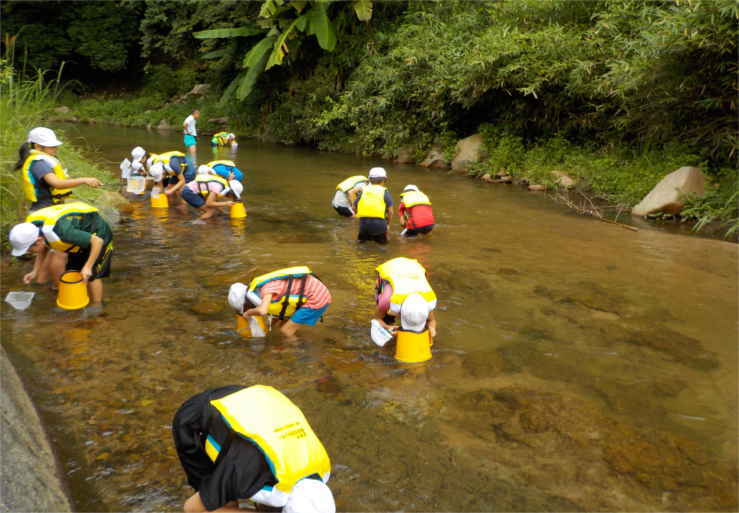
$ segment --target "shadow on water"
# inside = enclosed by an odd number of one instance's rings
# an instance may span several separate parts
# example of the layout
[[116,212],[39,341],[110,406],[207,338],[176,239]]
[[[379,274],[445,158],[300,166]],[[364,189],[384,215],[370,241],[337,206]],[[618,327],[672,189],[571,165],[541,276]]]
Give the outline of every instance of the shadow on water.
[[[655,231],[631,232],[566,214],[542,198],[508,188],[488,188],[457,177],[406,166],[388,166],[393,196],[407,183],[418,183],[433,199],[438,225],[430,238],[401,241],[395,220],[388,245],[356,244],[356,221],[337,217],[329,204],[336,182],[352,174],[363,173],[375,163],[346,156],[243,142],[234,157],[246,174],[247,219],[236,221],[220,218],[197,224],[192,209],[150,209],[147,199],[131,201],[115,228],[116,252],[104,316],[86,320],[82,314],[54,312],[54,295],[39,287],[32,307],[24,312],[1,310],[3,343],[28,383],[62,463],[77,511],[177,511],[190,494],[171,442],[170,423],[175,409],[193,393],[224,384],[266,383],[283,391],[300,406],[329,451],[333,465],[331,484],[340,511],[736,511],[737,392],[737,247],[717,241],[679,237]],[[334,300],[323,321],[290,343],[273,334],[262,340],[240,338],[225,297],[230,284],[278,267],[309,264],[330,288]],[[430,362],[409,366],[394,361],[392,347],[379,349],[368,339],[376,266],[401,254],[423,262],[438,296],[439,332]],[[179,148],[180,137],[111,128],[101,134],[88,127],[71,127],[115,159],[124,156],[137,141],[146,140],[150,152]],[[2,294],[17,289],[28,263],[4,264]]]

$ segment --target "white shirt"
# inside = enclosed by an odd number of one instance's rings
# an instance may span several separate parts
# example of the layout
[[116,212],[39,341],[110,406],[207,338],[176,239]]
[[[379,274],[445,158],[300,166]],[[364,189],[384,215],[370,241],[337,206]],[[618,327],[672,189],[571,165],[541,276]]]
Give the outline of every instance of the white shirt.
[[197,136],[196,127],[196,120],[193,115],[189,115],[185,120],[183,124],[184,126],[184,134],[191,135],[195,137]]
[[354,207],[350,204],[348,192],[353,190],[356,192],[363,191],[367,183],[360,183],[349,191],[345,192],[337,190],[332,202],[332,207],[344,207],[352,209]]

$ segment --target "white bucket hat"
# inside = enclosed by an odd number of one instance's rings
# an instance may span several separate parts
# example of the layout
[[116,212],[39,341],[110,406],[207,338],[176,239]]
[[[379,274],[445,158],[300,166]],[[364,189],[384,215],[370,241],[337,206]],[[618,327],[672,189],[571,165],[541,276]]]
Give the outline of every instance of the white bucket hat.
[[336,513],[336,507],[332,492],[326,484],[317,479],[305,478],[296,483],[293,488],[283,509],[283,513]]
[[40,234],[40,230],[33,223],[25,222],[16,225],[12,228],[9,234],[9,240],[13,249],[11,251],[11,255],[16,256],[21,256],[25,254],[36,241]]
[[416,185],[410,184],[408,186],[407,184],[403,190],[404,192],[411,191],[419,191],[418,187]]
[[161,162],[157,162],[151,166],[149,172],[155,182],[159,182],[163,179],[164,171],[164,167]]
[[197,169],[197,174],[202,175],[215,174],[215,171],[210,167],[206,165],[200,165]]
[[228,298],[228,302],[230,306],[240,314],[243,314],[244,310],[244,306],[246,295],[247,290],[247,286],[242,283],[238,282],[231,285],[229,289]]
[[401,325],[404,330],[420,333],[424,331],[427,323],[429,312],[429,307],[427,301],[419,294],[415,293],[408,296],[401,305],[400,318],[401,316]]
[[243,191],[243,184],[237,180],[230,180],[229,183],[229,187],[232,192],[233,190],[233,192],[237,199],[240,199]]
[[370,178],[387,178],[387,174],[385,169],[381,167],[374,167],[370,169],[368,176]]
[[131,154],[134,161],[139,161],[144,157],[146,153],[145,149],[139,146],[136,146],[131,152]]
[[56,147],[64,144],[58,140],[53,130],[43,127],[36,127],[29,132],[27,142],[38,144],[45,147]]

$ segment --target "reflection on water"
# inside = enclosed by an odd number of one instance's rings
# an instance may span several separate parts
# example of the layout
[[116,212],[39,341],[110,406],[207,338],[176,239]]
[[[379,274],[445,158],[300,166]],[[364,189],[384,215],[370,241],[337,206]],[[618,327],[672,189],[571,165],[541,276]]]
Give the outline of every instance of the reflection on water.
[[[655,231],[631,232],[565,214],[542,198],[505,187],[487,187],[453,176],[412,167],[388,167],[394,198],[406,183],[418,183],[434,201],[438,226],[427,240],[399,240],[397,223],[389,245],[356,244],[356,223],[335,215],[329,204],[335,184],[346,176],[364,172],[376,163],[344,156],[242,142],[234,159],[246,173],[246,220],[217,219],[198,225],[193,210],[154,210],[142,199],[124,208],[116,232],[114,274],[106,284],[106,314],[98,318],[53,311],[54,295],[40,287],[29,311],[2,310],[4,344],[28,383],[63,462],[77,511],[153,511],[179,509],[190,492],[172,446],[169,423],[180,402],[205,388],[230,384],[265,383],[279,388],[299,404],[331,454],[334,470],[331,482],[340,511],[453,511],[736,510],[737,246],[718,241],[675,236]],[[334,299],[323,324],[304,330],[299,341],[241,339],[225,299],[229,284],[259,272],[300,264],[310,265],[330,288]],[[380,351],[369,341],[369,319],[373,310],[374,267],[386,260],[401,255],[419,259],[426,267],[439,298],[439,334],[430,363],[408,366],[393,361],[391,347]],[[103,135],[81,126],[76,129],[105,151],[112,171],[134,144],[146,139],[152,152],[179,147],[179,138],[108,127]],[[26,264],[5,264],[2,294],[17,289]]]

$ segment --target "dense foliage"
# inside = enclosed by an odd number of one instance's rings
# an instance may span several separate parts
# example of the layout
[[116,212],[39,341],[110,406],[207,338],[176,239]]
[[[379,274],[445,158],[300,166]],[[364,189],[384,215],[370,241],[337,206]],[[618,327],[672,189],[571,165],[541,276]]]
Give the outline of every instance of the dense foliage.
[[[178,111],[167,102],[198,82],[210,82],[217,90],[203,105],[232,117],[244,133],[271,140],[390,157],[407,147],[420,157],[434,144],[447,150],[458,139],[483,130],[491,157],[474,171],[481,173],[503,169],[531,176],[558,162],[558,148],[581,156],[575,172],[604,196],[630,204],[664,172],[667,163],[702,165],[722,191],[709,210],[724,212],[731,194],[724,195],[737,153],[737,28],[739,5],[733,0],[634,0],[398,1],[264,0],[260,2],[123,0],[104,2],[51,2],[44,4],[51,14],[31,21],[29,2],[4,3],[2,12],[29,52],[29,64],[53,68],[60,60],[86,58],[88,68],[102,70],[126,69],[127,76],[141,77],[147,105],[127,118],[131,124],[154,123]],[[115,25],[100,38],[88,29],[102,12],[106,8]],[[41,31],[52,35],[43,42],[27,35]],[[134,26],[140,53],[129,38]],[[624,172],[605,172],[612,164]],[[104,53],[90,50],[105,45]]]

